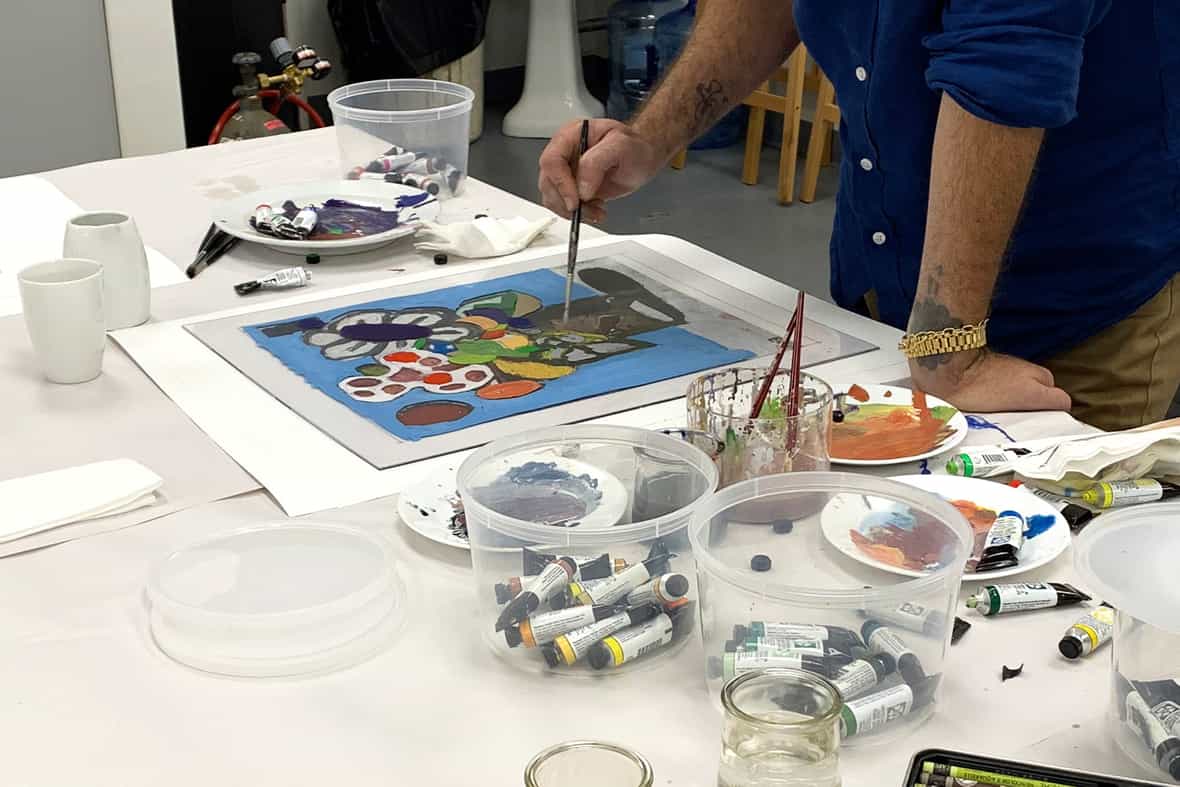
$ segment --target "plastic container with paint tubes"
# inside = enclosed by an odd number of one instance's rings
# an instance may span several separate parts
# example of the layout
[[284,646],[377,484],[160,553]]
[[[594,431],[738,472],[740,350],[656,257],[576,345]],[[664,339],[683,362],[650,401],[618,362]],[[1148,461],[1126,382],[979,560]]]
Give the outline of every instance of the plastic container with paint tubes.
[[1114,738],[1124,753],[1144,766],[1180,782],[1180,584],[1175,580],[1180,572],[1180,503],[1154,503],[1102,514],[1100,526],[1087,528],[1074,542],[1074,562],[1085,588],[1115,608],[1108,716]]
[[458,484],[466,513],[476,587],[475,605],[480,633],[494,653],[520,669],[533,672],[589,676],[616,674],[657,665],[694,636],[696,628],[696,576],[686,529],[694,508],[717,488],[717,468],[710,457],[691,443],[652,431],[614,426],[575,426],[529,432],[496,441],[474,452],[459,469]]
[[[904,736],[935,712],[962,574],[974,540],[970,526],[955,508],[934,495],[890,480],[843,473],[803,472],[752,479],[726,488],[697,508],[689,534],[697,567],[707,683],[716,697],[724,680],[758,667],[790,667],[814,671],[854,692],[856,698],[846,746]],[[841,519],[853,498],[873,509],[888,508],[907,512],[922,529],[927,566],[915,576],[888,572],[845,553],[830,540],[837,530],[857,529],[858,521]],[[754,572],[749,564],[751,554],[765,554],[773,558],[770,572]],[[786,517],[795,524],[790,533],[774,533],[771,523]]]
[[461,191],[467,172],[470,115],[474,98],[473,90],[465,86],[444,81],[424,79],[392,79],[371,81],[342,86],[332,91],[328,97],[338,141],[342,177],[360,177],[364,174],[403,175],[414,180],[416,185],[444,199]]

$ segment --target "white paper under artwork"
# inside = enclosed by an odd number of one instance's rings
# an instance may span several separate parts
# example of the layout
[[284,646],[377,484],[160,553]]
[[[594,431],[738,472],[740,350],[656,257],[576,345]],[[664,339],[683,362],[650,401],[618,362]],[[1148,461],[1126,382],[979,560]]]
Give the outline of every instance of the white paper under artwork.
[[[564,257],[554,255],[488,270],[477,269],[408,287],[391,288],[191,324],[187,330],[266,391],[371,465],[382,469],[479,445],[518,431],[578,421],[682,396],[692,377],[706,370],[738,363],[764,363],[777,344],[776,327],[761,316],[753,297],[674,260],[630,242],[604,252],[587,252],[579,264],[569,322],[563,319]],[[811,365],[873,349],[872,345],[811,322],[805,328],[804,365]]]
[[[29,265],[62,257],[64,232],[68,220],[84,211],[46,179],[30,175],[0,179],[0,212],[9,226],[21,228],[19,232],[10,233],[6,240],[5,250],[0,262],[0,316],[22,312],[16,273]],[[160,252],[149,247],[147,253],[152,287],[182,283],[187,280],[180,269]]]

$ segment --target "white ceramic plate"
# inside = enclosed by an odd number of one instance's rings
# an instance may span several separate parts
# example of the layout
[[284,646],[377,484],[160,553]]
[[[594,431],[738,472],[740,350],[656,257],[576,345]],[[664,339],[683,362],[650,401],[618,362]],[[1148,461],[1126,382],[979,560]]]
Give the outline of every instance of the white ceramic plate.
[[398,513],[403,522],[413,531],[434,542],[466,550],[470,549],[467,537],[457,533],[451,528],[456,516],[462,508],[454,482],[454,472],[452,472],[449,487],[443,482],[437,482],[422,492],[408,491],[399,494]]
[[[1037,515],[1054,517],[1051,527],[1025,542],[1020,554],[1020,564],[1010,568],[978,573],[967,571],[963,577],[965,581],[990,581],[1030,571],[1046,564],[1058,557],[1070,545],[1070,530],[1064,518],[1047,502],[1024,490],[986,480],[943,475],[906,475],[893,477],[898,481],[937,494],[947,500],[969,500],[978,506],[996,511],[1017,510],[1027,519]],[[821,513],[821,528],[827,541],[850,558],[890,573],[911,577],[923,576],[922,572],[881,561],[863,552],[851,539],[850,530],[856,529],[871,510],[886,509],[892,504],[884,499],[849,493],[833,498]]]
[[[928,451],[879,459],[860,459],[842,458],[832,454],[831,464],[861,466],[883,466],[918,461],[940,455],[954,448],[966,438],[969,429],[965,416],[946,402],[927,393],[927,403],[930,408],[945,407],[955,411],[946,424],[954,431],[951,435]],[[863,407],[867,405],[894,405],[913,406],[913,391],[907,388],[883,385],[861,385],[870,398],[865,402],[858,402],[849,397],[847,403]],[[852,383],[832,383],[831,387],[836,394],[845,393],[852,387]]]
[[[396,209],[398,197],[424,192],[404,185],[370,181],[329,180],[306,184],[268,189],[243,195],[219,207],[213,221],[222,231],[247,241],[258,243],[280,252],[299,255],[315,253],[325,256],[345,255],[374,249],[416,232],[421,221],[433,221],[439,214],[438,200],[405,210],[401,218],[405,223],[386,232],[364,237],[339,240],[287,240],[260,233],[250,226],[249,219],[258,204],[269,204],[278,208],[286,199],[300,203],[321,202],[331,198],[343,199],[360,204],[378,206],[386,210]],[[417,214],[418,220],[407,220],[411,214]]]

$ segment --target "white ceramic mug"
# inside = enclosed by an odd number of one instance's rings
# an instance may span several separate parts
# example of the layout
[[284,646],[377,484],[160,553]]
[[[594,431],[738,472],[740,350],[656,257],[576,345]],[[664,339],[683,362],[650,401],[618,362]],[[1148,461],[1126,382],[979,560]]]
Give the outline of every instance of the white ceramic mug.
[[40,366],[49,380],[58,383],[80,383],[93,379],[100,374],[105,341],[104,298],[104,267],[95,260],[69,258],[32,265],[22,270],[17,275],[26,325]]
[[150,314],[150,280],[145,248],[134,221],[128,214],[114,211],[97,211],[80,214],[67,222],[64,241],[64,257],[90,259],[99,262],[104,268],[104,290],[107,331],[138,325],[146,322]]

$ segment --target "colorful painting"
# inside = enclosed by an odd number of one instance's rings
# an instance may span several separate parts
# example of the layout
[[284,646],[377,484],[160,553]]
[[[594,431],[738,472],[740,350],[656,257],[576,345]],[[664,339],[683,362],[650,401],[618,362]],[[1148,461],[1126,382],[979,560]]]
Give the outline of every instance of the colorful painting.
[[403,440],[415,441],[538,409],[681,376],[754,357],[749,349],[731,348],[681,327],[689,323],[682,311],[622,271],[602,266],[580,269],[568,322],[563,320],[564,277],[552,270],[542,269],[415,295],[395,297],[242,328],[257,344],[316,389]]
[[852,385],[837,406],[844,418],[832,426],[831,459],[860,462],[910,460],[926,456],[950,446],[949,440],[965,432],[950,423],[959,413],[954,407],[943,403],[930,406],[925,392],[913,390],[911,402],[890,403],[878,400],[893,397],[895,390],[882,386],[869,386],[875,391],[873,396],[862,386]]

